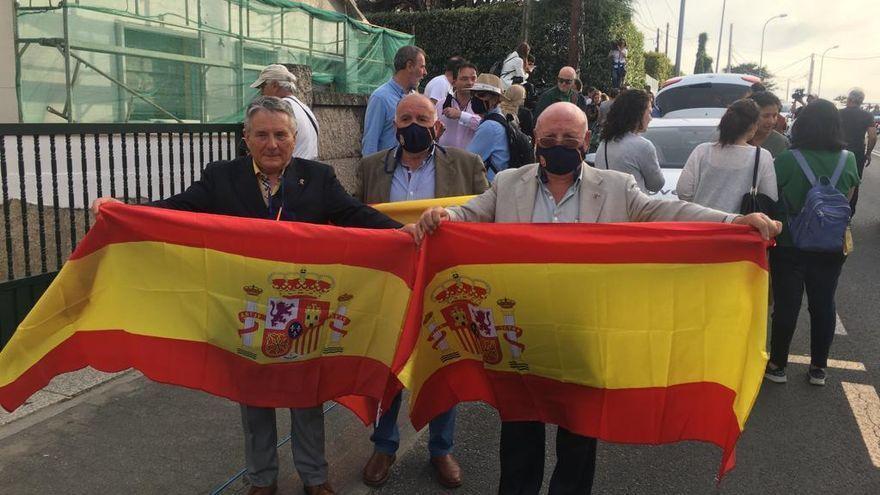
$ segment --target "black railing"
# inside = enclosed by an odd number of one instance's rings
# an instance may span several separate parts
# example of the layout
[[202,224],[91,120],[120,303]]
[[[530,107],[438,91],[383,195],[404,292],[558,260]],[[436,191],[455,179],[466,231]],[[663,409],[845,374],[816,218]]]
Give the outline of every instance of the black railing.
[[203,166],[212,161],[232,158],[237,155],[241,138],[241,124],[0,124],[0,186],[3,236],[0,280],[10,280],[57,271],[93,222],[88,213],[88,207],[95,198],[109,195],[133,204],[159,199],[183,190],[200,177]]

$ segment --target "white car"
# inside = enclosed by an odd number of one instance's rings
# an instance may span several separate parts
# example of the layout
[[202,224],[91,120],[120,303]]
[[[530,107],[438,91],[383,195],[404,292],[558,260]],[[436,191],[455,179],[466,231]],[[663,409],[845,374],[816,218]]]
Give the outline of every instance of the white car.
[[[681,171],[694,148],[701,143],[717,141],[720,118],[661,118],[652,120],[643,136],[655,145],[661,170],[665,179],[665,185],[656,193],[647,193],[651,195],[655,195],[663,199],[678,199],[675,190]],[[595,165],[595,153],[586,155],[585,160],[591,165]]]
[[654,113],[655,117],[670,118],[721,118],[729,105],[749,93],[751,85],[761,81],[759,77],[743,74],[698,74],[694,75],[671,78],[664,82],[656,96]]

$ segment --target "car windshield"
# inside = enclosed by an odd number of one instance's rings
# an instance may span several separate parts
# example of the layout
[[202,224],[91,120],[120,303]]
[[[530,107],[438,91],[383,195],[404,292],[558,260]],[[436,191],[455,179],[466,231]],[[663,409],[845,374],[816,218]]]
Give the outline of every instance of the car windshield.
[[657,152],[660,168],[683,168],[685,163],[696,146],[702,143],[716,141],[718,133],[716,127],[702,126],[691,126],[687,127],[662,127],[650,128],[642,135],[654,144]]
[[673,88],[660,92],[657,96],[655,104],[661,116],[674,111],[693,108],[725,108],[735,101],[745,96],[749,91],[749,87],[743,85],[705,82],[697,84]]

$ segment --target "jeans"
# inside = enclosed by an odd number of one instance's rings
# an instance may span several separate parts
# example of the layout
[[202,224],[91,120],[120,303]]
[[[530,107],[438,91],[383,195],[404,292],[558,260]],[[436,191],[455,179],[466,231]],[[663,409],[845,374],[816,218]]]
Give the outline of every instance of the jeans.
[[612,88],[619,88],[624,82],[627,71],[626,70],[626,66],[623,64],[613,64],[612,69]]
[[834,335],[836,319],[835,293],[845,257],[842,253],[831,253],[809,252],[791,247],[777,247],[770,250],[770,265],[774,303],[771,330],[771,350],[770,361],[775,365],[783,368],[787,366],[790,344],[796,328],[803,294],[806,289],[810,320],[810,328],[811,366],[825,368]]
[[[866,155],[855,154],[858,173],[860,179],[862,178],[866,160]],[[851,215],[854,217],[859,194],[859,186],[856,186],[853,192],[853,194],[850,200],[851,211]]]
[[[517,422],[502,422],[500,452],[501,476],[498,495],[539,495],[544,475],[545,445],[545,424],[533,421],[519,421]],[[591,493],[595,469],[597,442],[595,438],[578,435],[560,427],[557,429],[556,444],[557,463],[550,481],[548,495],[581,495]]]
[[[400,436],[397,421],[402,398],[402,394],[398,393],[387,410],[381,417],[370,438],[374,445],[376,451],[390,455],[395,454],[399,447]],[[453,408],[430,421],[429,426],[429,437],[428,448],[430,457],[438,457],[451,453],[454,441],[456,410],[454,406]]]

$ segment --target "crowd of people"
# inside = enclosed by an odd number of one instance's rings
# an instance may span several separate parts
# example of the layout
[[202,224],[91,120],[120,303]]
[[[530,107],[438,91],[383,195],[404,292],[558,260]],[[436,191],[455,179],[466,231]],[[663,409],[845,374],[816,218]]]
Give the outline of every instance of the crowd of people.
[[[877,137],[860,109],[865,94],[854,89],[843,111],[821,98],[802,108],[791,130],[791,142],[777,130],[780,100],[762,88],[730,105],[720,122],[718,139],[695,147],[676,186],[679,199],[670,201],[648,195],[665,185],[654,145],[642,135],[652,119],[653,93],[624,87],[626,46],[618,42],[611,53],[616,85],[605,94],[593,87],[582,88],[575,67],[560,67],[555,85],[538,97],[532,112],[526,105],[534,60],[527,43],[521,43],[495,70],[484,72],[461,56],[452,57],[421,93],[417,89],[427,73],[425,51],[413,45],[396,52],[393,76],[370,95],[364,120],[362,154],[352,195],[345,191],[330,167],[316,161],[319,126],[310,109],[293,95],[297,79],[282,65],[269,65],[252,85],[262,93],[247,108],[243,129],[249,156],[208,164],[200,180],[182,193],[152,204],[158,207],[259,218],[403,230],[419,242],[446,221],[540,223],[679,221],[725,222],[752,226],[765,238],[779,237],[770,252],[773,302],[770,357],[765,376],[776,383],[785,382],[789,348],[805,290],[811,317],[810,383],[823,386],[835,322],[834,294],[849,244],[841,231],[838,251],[815,251],[804,244],[802,207],[816,204],[815,187],[826,187],[845,198],[844,228],[855,210],[859,180]],[[500,494],[538,494],[544,470],[544,424],[539,422],[501,422]],[[278,474],[275,410],[241,405],[250,495],[275,494]],[[310,495],[335,493],[327,481],[322,411],[318,408],[290,410],[294,464]],[[596,440],[559,428],[556,440],[557,463],[550,481],[550,494],[590,493],[596,461]],[[401,400],[399,394],[381,415],[370,437],[375,447],[363,470],[363,483],[379,487],[388,480],[399,444],[397,421]],[[455,407],[431,420],[427,455],[442,487],[453,488],[463,484],[462,470],[454,456]],[[416,224],[401,225],[366,204],[467,195],[476,196],[463,206],[427,209]],[[748,195],[769,198],[763,208],[744,207]],[[584,162],[585,154],[598,142],[595,167]],[[117,200],[100,197],[92,206],[96,215],[102,204]]]

